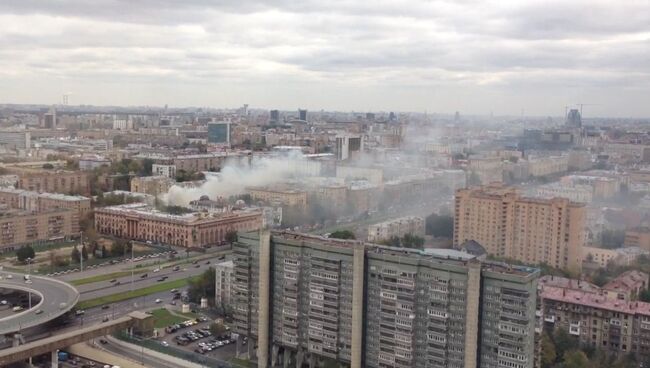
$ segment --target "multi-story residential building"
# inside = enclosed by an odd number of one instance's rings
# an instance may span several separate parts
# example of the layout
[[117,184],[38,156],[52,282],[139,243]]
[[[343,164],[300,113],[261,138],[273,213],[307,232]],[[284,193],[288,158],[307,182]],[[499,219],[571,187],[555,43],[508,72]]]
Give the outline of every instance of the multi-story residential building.
[[[551,330],[562,329],[578,339],[581,344],[602,349],[608,353],[616,355],[633,354],[642,359],[650,359],[650,303],[634,301],[639,286],[647,285],[647,274],[624,275],[613,281],[613,285],[607,285],[601,289],[594,285],[576,280],[569,284],[557,285],[554,280],[541,279],[539,283],[540,311],[545,328]],[[626,281],[632,276],[633,282]]]
[[369,225],[368,230],[368,236],[367,238],[369,242],[380,242],[395,237],[402,237],[407,234],[419,236],[424,236],[425,230],[425,222],[423,218],[414,216],[408,216],[390,220],[375,224]]
[[176,176],[176,168],[174,165],[154,164],[152,166],[152,175],[155,176],[163,176],[171,178],[175,178]]
[[528,158],[528,171],[530,176],[537,177],[541,177],[550,175],[554,175],[566,172],[568,170],[569,156],[567,155],[563,155],[559,156],[537,157]]
[[230,231],[248,231],[260,229],[262,222],[262,212],[256,209],[215,213],[201,213],[193,212],[177,215],[161,212],[142,202],[95,209],[95,227],[98,233],[142,241],[148,241],[183,247],[202,247],[224,242],[226,234]]
[[234,265],[232,260],[215,264],[215,305],[229,310],[231,306],[231,288],[233,275]]
[[0,147],[4,147],[12,149],[29,149],[31,146],[31,141],[30,132],[26,130],[8,130],[0,129]]
[[5,204],[8,208],[19,209],[36,212],[40,212],[55,209],[69,209],[77,212],[80,219],[91,210],[90,198],[74,195],[74,196],[56,193],[41,193],[11,188],[0,188],[0,204]]
[[42,242],[61,240],[68,237],[77,236],[79,233],[79,218],[77,212],[65,209],[52,209],[40,212],[36,212],[19,210],[4,210],[0,211],[0,251],[5,251],[12,250],[21,245]]
[[548,199],[556,197],[566,198],[573,202],[587,203],[591,203],[593,199],[593,187],[586,185],[564,185],[560,183],[551,183],[549,184],[541,185],[535,189],[534,197],[544,198],[548,198]]
[[585,240],[585,208],[583,204],[578,204],[563,198],[539,199],[521,197],[515,189],[497,185],[458,190],[455,199],[454,246],[459,247],[466,241],[473,240],[482,245],[490,255],[521,261],[529,264],[544,263],[558,268],[578,270],[581,268],[582,250]]
[[275,185],[267,187],[250,187],[246,189],[254,200],[261,201],[272,204],[279,204],[287,206],[294,206],[303,208],[307,206],[307,191],[299,189],[300,188],[284,185]]
[[636,228],[629,229],[625,231],[624,245],[630,247],[639,247],[643,249],[650,250],[650,228],[646,227],[634,227]]
[[[537,270],[498,263],[482,263],[465,253],[443,250],[427,253],[417,250],[382,246],[294,233],[262,231],[242,234],[234,245],[234,271],[232,283],[232,302],[234,313],[234,331],[257,341],[258,368],[281,362],[286,366],[300,367],[307,362],[335,361],[353,368],[370,367],[422,368],[427,367],[503,367],[518,368],[533,367]],[[249,354],[253,354],[253,343],[249,343]]]
[[143,193],[155,196],[162,194],[167,193],[172,186],[176,184],[175,180],[174,180],[169,177],[165,176],[148,176],[146,177],[135,177],[131,179],[130,186],[131,192]]
[[88,174],[84,172],[78,171],[50,170],[42,170],[20,169],[18,173],[19,177],[16,187],[20,189],[39,192],[59,193],[68,194],[90,195],[90,186]]

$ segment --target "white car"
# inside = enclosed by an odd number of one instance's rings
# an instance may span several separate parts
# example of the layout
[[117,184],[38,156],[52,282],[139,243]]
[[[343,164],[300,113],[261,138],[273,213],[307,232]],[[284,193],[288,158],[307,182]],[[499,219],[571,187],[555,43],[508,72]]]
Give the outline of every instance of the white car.
[[165,341],[163,341],[162,340],[161,345],[167,347],[169,346],[169,343]]
[[0,305],[6,305],[9,303],[5,300],[1,300],[3,301],[0,301]]
[[9,274],[5,277],[8,279],[12,279],[14,277],[10,274]]
[[155,302],[156,303],[158,304],[162,302],[162,300],[160,299],[156,299]]
[[155,273],[161,271],[159,270],[161,269],[157,268],[152,271]]

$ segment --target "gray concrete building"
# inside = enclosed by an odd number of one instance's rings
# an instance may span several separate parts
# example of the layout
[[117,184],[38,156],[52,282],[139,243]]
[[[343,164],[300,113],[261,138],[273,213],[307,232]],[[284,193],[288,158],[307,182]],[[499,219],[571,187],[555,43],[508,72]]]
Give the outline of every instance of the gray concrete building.
[[540,271],[536,269],[479,261],[469,254],[395,248],[360,242],[325,238],[304,234],[262,231],[240,234],[238,242],[234,244],[234,268],[231,297],[236,333],[250,338],[248,355],[257,358],[258,366],[317,367],[329,362],[352,368],[371,367],[453,367],[457,368],[488,367],[526,368],[533,367],[535,346],[534,336],[537,280]]

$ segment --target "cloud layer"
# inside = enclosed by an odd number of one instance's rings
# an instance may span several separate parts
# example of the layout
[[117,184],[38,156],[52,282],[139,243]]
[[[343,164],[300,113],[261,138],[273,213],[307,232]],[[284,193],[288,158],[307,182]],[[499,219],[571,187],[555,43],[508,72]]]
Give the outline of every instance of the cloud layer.
[[393,110],[517,114],[523,109],[530,114],[559,115],[567,104],[593,103],[592,115],[627,116],[650,116],[650,105],[644,102],[650,94],[650,3],[646,0],[618,2],[597,0],[541,1],[476,1],[472,0],[440,1],[393,0],[361,1],[335,0],[326,1],[142,0],[98,0],[90,2],[81,0],[7,0],[0,2],[0,79],[6,82],[0,92],[0,102],[57,103],[64,92],[72,92],[71,103],[218,106],[237,106],[244,103],[264,107],[358,110]]

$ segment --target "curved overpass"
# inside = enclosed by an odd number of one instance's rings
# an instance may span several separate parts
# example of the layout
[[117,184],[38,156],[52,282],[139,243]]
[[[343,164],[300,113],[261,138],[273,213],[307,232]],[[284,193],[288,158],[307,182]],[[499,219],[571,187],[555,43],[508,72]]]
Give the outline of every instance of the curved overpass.
[[[38,304],[32,306],[32,308],[0,319],[0,335],[4,335],[40,325],[56,318],[68,312],[75,306],[79,299],[79,293],[76,288],[64,282],[50,278],[35,276],[30,277],[32,283],[26,283],[21,273],[1,272],[0,288],[18,290],[25,292],[30,292],[39,296],[41,300]],[[7,275],[12,275],[11,279],[7,278]],[[42,312],[37,314],[40,309]]]

